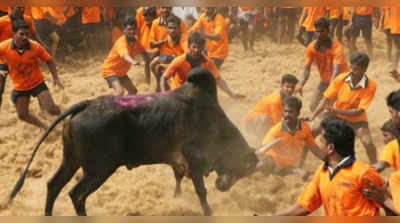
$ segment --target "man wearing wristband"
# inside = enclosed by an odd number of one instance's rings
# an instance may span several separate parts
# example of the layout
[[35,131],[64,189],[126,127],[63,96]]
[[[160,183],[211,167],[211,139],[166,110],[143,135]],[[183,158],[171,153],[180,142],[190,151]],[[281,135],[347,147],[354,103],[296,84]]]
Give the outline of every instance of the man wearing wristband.
[[325,18],[319,18],[315,23],[317,39],[315,41],[311,42],[306,51],[306,61],[302,79],[297,87],[296,91],[302,96],[304,87],[309,78],[312,64],[315,60],[320,74],[321,80],[311,99],[310,108],[313,112],[321,99],[322,99],[323,93],[328,87],[330,82],[339,74],[343,73],[349,70],[347,63],[345,58],[344,49],[340,42],[333,38],[329,37],[329,21]]

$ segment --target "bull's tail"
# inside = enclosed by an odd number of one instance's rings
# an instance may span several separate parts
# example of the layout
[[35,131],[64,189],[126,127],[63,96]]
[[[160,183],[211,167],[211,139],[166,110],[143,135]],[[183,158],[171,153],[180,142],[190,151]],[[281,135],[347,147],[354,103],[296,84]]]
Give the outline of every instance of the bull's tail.
[[86,108],[89,104],[89,100],[87,100],[76,104],[71,107],[66,111],[59,115],[53,123],[48,128],[41,138],[40,139],[36,146],[26,167],[21,177],[20,178],[17,182],[14,188],[9,197],[9,199],[8,203],[10,203],[22,187],[30,166],[41,144],[55,127],[61,121],[70,115],[74,115],[80,112]]

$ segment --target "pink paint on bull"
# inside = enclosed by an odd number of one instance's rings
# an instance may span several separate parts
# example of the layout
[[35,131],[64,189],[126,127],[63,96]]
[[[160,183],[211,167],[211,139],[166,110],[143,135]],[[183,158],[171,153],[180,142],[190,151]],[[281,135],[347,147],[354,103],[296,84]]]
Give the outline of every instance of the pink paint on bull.
[[166,91],[164,92],[159,93],[155,94],[137,95],[131,95],[123,96],[115,98],[115,102],[120,105],[126,107],[136,107],[144,105],[152,101],[156,98],[162,96],[166,96],[171,94],[173,92],[171,91]]

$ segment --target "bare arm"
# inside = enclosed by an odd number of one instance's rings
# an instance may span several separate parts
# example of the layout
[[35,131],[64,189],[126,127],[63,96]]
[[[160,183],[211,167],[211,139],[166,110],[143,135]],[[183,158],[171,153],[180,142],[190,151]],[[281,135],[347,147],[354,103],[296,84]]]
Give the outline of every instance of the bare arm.
[[343,66],[340,64],[334,64],[333,69],[333,73],[331,78],[330,83],[336,78],[340,71],[340,66]]
[[123,56],[123,57],[125,61],[126,61],[132,64],[133,65],[138,65],[139,63],[139,62],[133,59],[130,55],[126,54]]
[[310,214],[310,212],[306,210],[301,206],[298,204],[297,204],[293,206],[284,211],[277,214],[277,216],[305,216]]
[[222,37],[218,34],[211,34],[203,33],[204,37],[211,40],[220,40],[221,38]]
[[313,121],[323,110],[329,103],[330,101],[329,102],[328,98],[324,97],[320,102],[316,109],[313,113],[310,118],[310,121]]
[[161,90],[162,92],[166,91],[165,87],[167,82],[167,78],[163,75],[164,76],[161,76],[160,84],[161,86]]
[[307,9],[306,11],[303,7],[301,18],[300,16],[299,22],[299,26],[301,26],[306,18],[308,14]]
[[57,71],[56,66],[53,60],[52,59],[47,63],[48,65],[48,67],[51,74],[53,78],[54,84],[55,85],[61,88],[62,89],[64,89],[64,87],[60,81],[58,77],[58,75]]
[[150,42],[150,47],[153,48],[157,48],[161,46],[167,42],[168,40],[166,37],[165,39],[158,41],[154,41]]
[[311,65],[305,65],[304,70],[302,76],[302,78],[298,86],[297,91],[302,97],[303,93],[302,91],[305,85],[308,80],[310,75]]
[[219,76],[216,80],[217,84],[220,89],[226,93],[232,98],[243,98],[246,96],[238,94],[237,94],[231,91],[231,90],[221,76]]
[[338,114],[348,116],[359,116],[363,114],[365,110],[363,109],[358,108],[356,109],[345,110],[337,109],[332,109],[332,111],[336,114]]
[[384,161],[378,161],[378,162],[372,165],[378,172],[382,172],[388,165],[388,163]]

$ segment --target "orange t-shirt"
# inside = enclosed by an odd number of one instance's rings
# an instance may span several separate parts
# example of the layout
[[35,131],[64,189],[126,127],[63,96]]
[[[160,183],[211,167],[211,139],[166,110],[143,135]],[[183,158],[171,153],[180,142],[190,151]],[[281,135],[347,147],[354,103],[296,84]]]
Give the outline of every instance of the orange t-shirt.
[[174,59],[171,63],[166,70],[163,75],[167,80],[171,78],[171,77],[175,78],[171,81],[171,88],[173,89],[177,88],[185,83],[187,79],[187,75],[190,71],[192,69],[198,66],[203,67],[209,70],[217,80],[219,74],[218,70],[214,62],[209,58],[205,56],[204,57],[200,59],[200,63],[197,61],[192,61],[188,53],[186,53]]
[[352,9],[352,7],[343,7],[343,19],[344,21],[348,21],[352,18],[350,18],[351,14],[350,13]]
[[241,7],[239,8],[243,11],[250,11],[256,8],[254,7]]
[[168,56],[177,57],[185,53],[188,49],[188,38],[186,34],[181,34],[181,37],[179,42],[175,44],[172,42],[172,38],[169,36],[167,37],[168,41],[169,42],[164,43],[160,48],[160,54],[162,54],[164,56]]
[[277,91],[264,97],[259,103],[255,105],[246,118],[246,123],[251,119],[258,116],[263,115],[267,115],[268,119],[269,126],[273,126],[281,121],[283,114],[282,94],[280,90]]
[[149,27],[145,24],[140,27],[140,39],[142,46],[146,49],[151,49],[150,46],[150,31],[151,31],[150,27]]
[[305,146],[312,147],[316,145],[310,128],[308,124],[303,121],[299,121],[297,128],[294,134],[290,133],[284,121],[277,124],[270,129],[266,135],[264,139],[263,144],[267,144],[276,139],[282,138],[282,140],[265,153],[272,157],[276,165],[280,168],[293,168],[297,166],[302,154],[303,150]]
[[343,9],[341,8],[343,7],[330,7],[326,9],[329,10],[329,19],[339,19],[340,14]]
[[82,12],[82,24],[96,23],[100,23],[101,21],[101,8],[99,7],[83,7]]
[[32,18],[36,20],[42,19],[46,19],[46,16],[44,15],[44,11],[47,10],[47,7],[31,7],[31,10]]
[[0,8],[1,13],[2,12],[9,13],[9,7],[3,6],[1,7]]
[[359,116],[346,116],[338,114],[337,113],[337,117],[345,120],[351,123],[362,122],[366,122],[367,120],[366,110],[370,105],[375,95],[376,91],[376,86],[375,82],[371,79],[365,76],[366,80],[365,88],[359,87],[353,90],[350,84],[350,71],[339,75],[329,86],[327,90],[324,92],[324,96],[330,100],[337,99],[334,105],[334,109],[346,110],[355,109],[359,108],[365,111]]
[[[153,42],[157,41],[164,40],[168,35],[165,22],[167,21],[163,21],[163,24],[160,24],[161,17],[160,17],[156,19],[155,19],[152,24],[150,34],[150,42]],[[184,21],[181,20],[181,33],[186,33],[186,29]]]
[[313,32],[316,30],[314,24],[315,21],[322,17],[325,17],[326,10],[325,7],[309,7],[308,10],[307,16],[303,24],[306,29],[307,32]]
[[400,6],[392,6],[390,9],[390,25],[391,33],[394,34],[400,34]]
[[389,181],[389,185],[390,191],[395,208],[398,211],[396,212],[400,212],[400,173],[398,170],[390,175]]
[[315,40],[308,45],[306,52],[306,60],[305,65],[311,66],[314,60],[315,60],[319,71],[322,82],[326,83],[330,83],[333,72],[334,65],[340,65],[340,72],[338,73],[343,73],[349,71],[349,69],[344,53],[344,49],[340,42],[335,39],[331,39],[331,47],[326,49],[322,52],[318,50],[319,46],[318,40]]
[[206,39],[206,43],[207,55],[208,57],[223,60],[228,56],[229,47],[227,30],[225,24],[225,18],[220,14],[218,12],[210,22],[207,18],[206,13],[203,13],[200,17],[192,27],[191,30],[195,31],[199,31],[201,27],[205,33],[210,34],[217,34],[222,38],[219,40],[214,40]]
[[[41,7],[46,9],[44,10],[45,14],[47,12],[53,17],[59,21],[61,21],[62,24],[65,24],[68,18],[72,17],[75,13],[74,9],[72,7],[68,7],[64,6],[66,7]],[[67,8],[69,8],[67,12],[66,13]]]
[[126,36],[121,36],[115,43],[113,47],[104,62],[102,68],[102,75],[104,78],[115,75],[118,76],[122,76],[126,75],[132,65],[123,58],[126,53],[133,58],[139,53],[145,52],[144,49],[137,38],[135,42],[134,46],[130,45],[127,40]]
[[118,26],[113,26],[112,31],[112,45],[114,45],[117,40],[122,36],[123,36],[123,33]]
[[363,181],[368,180],[379,186],[384,185],[377,171],[369,165],[360,161],[356,160],[352,165],[341,168],[330,180],[329,171],[323,165],[317,170],[312,181],[308,184],[298,200],[298,204],[308,211],[311,212],[323,205],[325,212],[327,216],[379,216],[379,204],[365,198],[361,192],[361,188],[368,188]]
[[21,54],[16,51],[12,39],[10,39],[0,43],[0,56],[5,58],[9,67],[9,71],[12,83],[15,90],[21,91],[25,91],[30,90],[42,83],[44,79],[43,75],[40,69],[38,58],[45,62],[49,62],[51,60],[51,56],[49,54],[42,45],[35,41],[29,39],[29,44],[27,49]]
[[364,16],[371,15],[373,12],[374,8],[372,7],[355,7],[354,10],[355,15]]
[[379,158],[379,161],[385,161],[388,165],[388,167],[393,167],[397,172],[400,168],[400,151],[399,145],[397,139],[394,139],[385,146],[383,151]]
[[390,25],[390,7],[383,7],[382,10],[384,18],[383,19],[384,27],[382,28],[386,29],[390,29],[391,28]]

